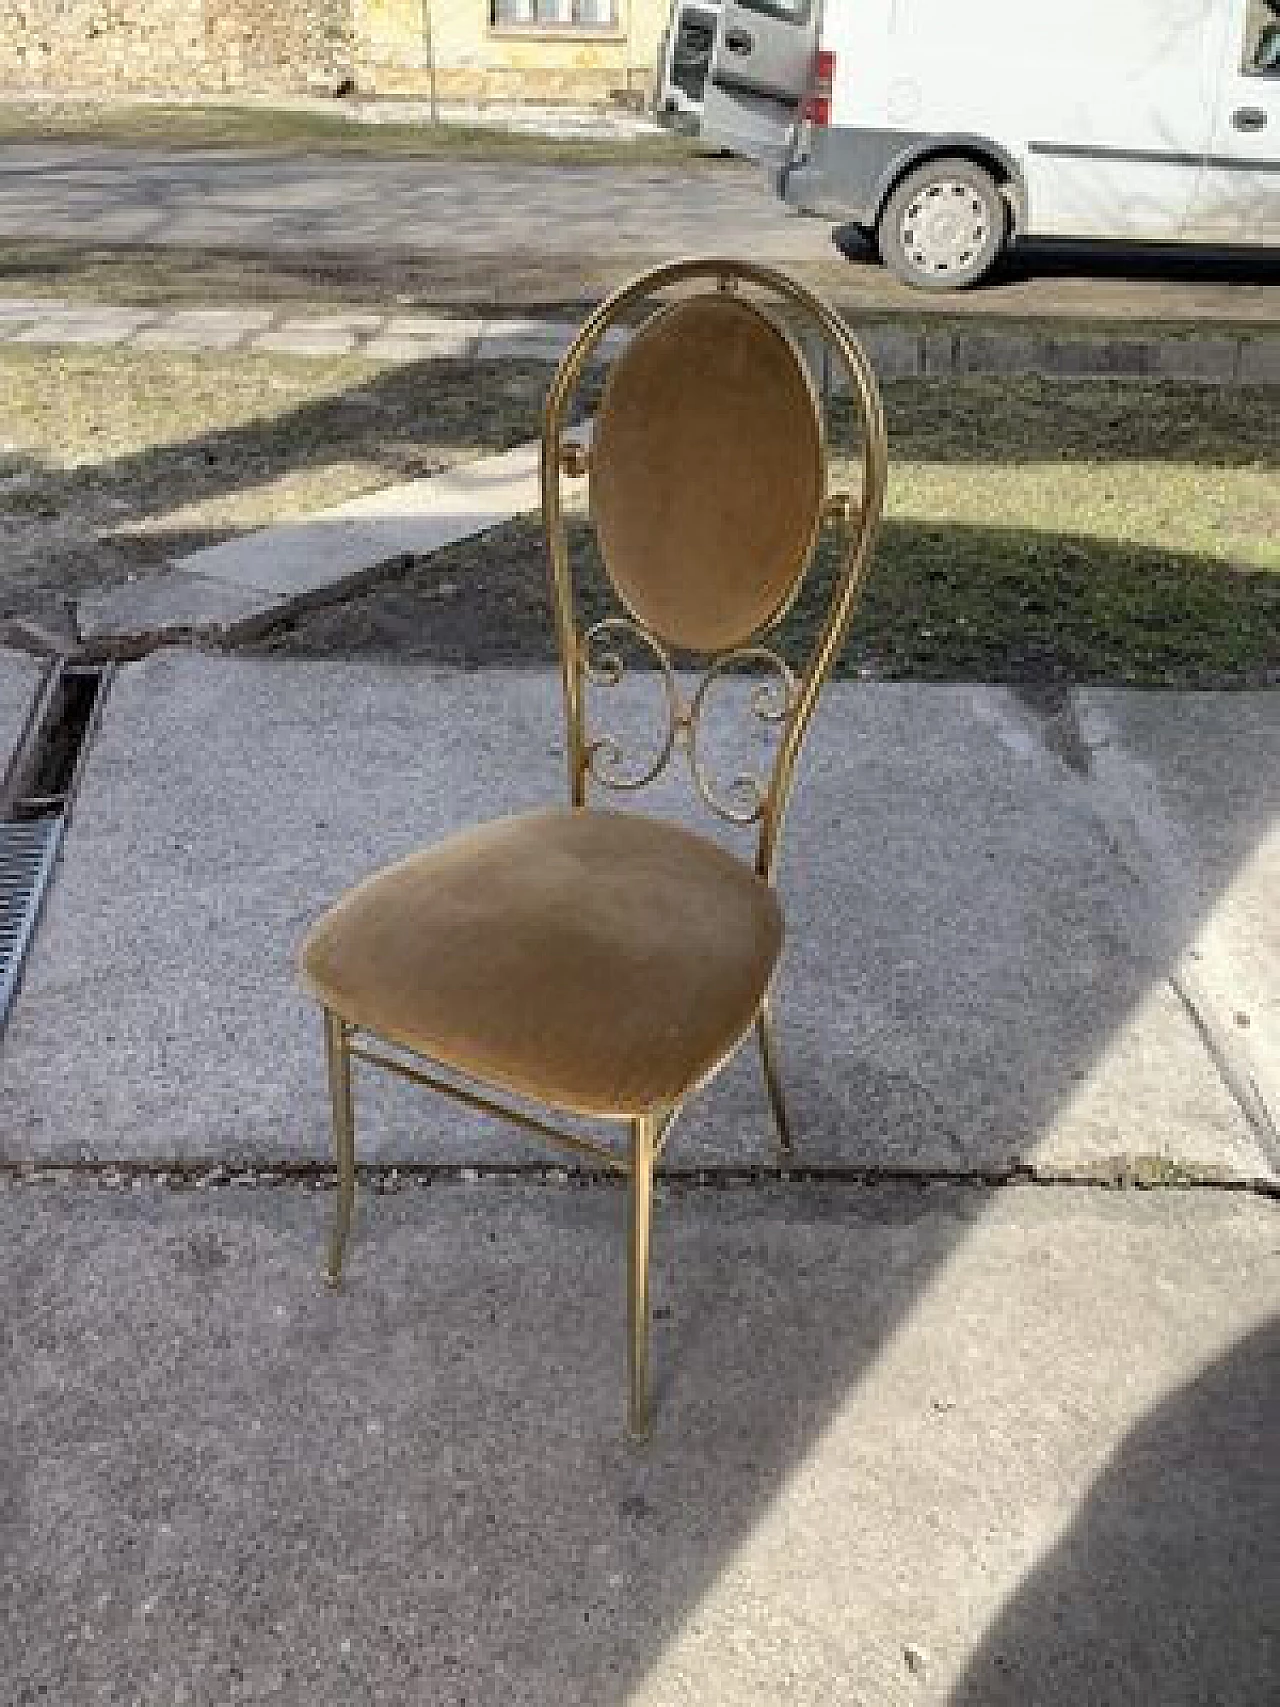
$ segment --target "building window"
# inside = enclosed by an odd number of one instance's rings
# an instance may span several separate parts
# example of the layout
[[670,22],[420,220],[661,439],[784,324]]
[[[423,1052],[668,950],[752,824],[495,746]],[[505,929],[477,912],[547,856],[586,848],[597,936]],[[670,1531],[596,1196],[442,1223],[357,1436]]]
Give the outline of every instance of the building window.
[[489,0],[490,25],[499,29],[559,30],[564,29],[616,29],[618,22],[619,0]]

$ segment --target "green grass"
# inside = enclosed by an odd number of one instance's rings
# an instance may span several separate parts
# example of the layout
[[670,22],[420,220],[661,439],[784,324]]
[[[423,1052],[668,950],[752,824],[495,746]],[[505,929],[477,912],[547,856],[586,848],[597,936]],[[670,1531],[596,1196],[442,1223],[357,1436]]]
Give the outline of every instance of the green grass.
[[548,379],[546,364],[441,362],[417,369],[353,356],[315,359],[259,354],[189,354],[72,346],[44,349],[0,345],[0,615],[47,614],[81,593],[160,567],[171,556],[395,482],[424,476],[528,436]]
[[892,675],[1061,675],[1078,679],[1226,682],[1266,680],[1280,668],[1280,456],[1268,425],[1274,400],[1262,393],[1141,383],[973,380],[961,383],[888,387],[892,458],[884,536],[847,658]]
[[[1260,392],[1144,382],[969,379],[887,385],[892,467],[883,534],[841,668],[884,676],[1107,680],[1213,686],[1280,682],[1280,453],[1273,436],[1274,398]],[[317,360],[245,354],[187,355],[77,347],[52,351],[0,345],[0,614],[39,614],[90,588],[155,569],[180,552],[534,436],[550,369],[544,364],[441,362],[396,367],[353,356]],[[480,664],[552,657],[538,521],[527,518],[389,575],[375,588],[280,626],[267,644],[294,653],[350,653]],[[798,661],[819,622],[838,552],[829,534],[781,641]],[[592,609],[606,608],[585,525],[576,530]],[[845,443],[850,421],[840,405],[832,411],[832,442]]]
[[0,143],[41,142],[92,142],[111,145],[194,149],[235,147],[244,149],[331,152],[347,154],[587,165],[664,164],[696,171],[705,159],[689,140],[664,133],[627,140],[564,140],[519,134],[494,127],[403,122],[362,122],[344,113],[339,102],[331,113],[252,106],[110,102],[40,102],[0,104]]
[[[885,388],[891,436],[891,481],[881,541],[840,668],[846,673],[925,678],[1110,680],[1155,685],[1240,686],[1280,681],[1280,539],[1276,525],[1279,460],[1264,395],[1145,382],[902,382]],[[530,517],[435,556],[354,599],[281,625],[267,646],[302,654],[356,652],[474,664],[552,657],[539,525]],[[796,610],[782,630],[783,648],[799,663],[815,633],[839,553],[828,535]],[[586,615],[608,609],[587,527],[574,529]],[[834,436],[848,428],[837,409]]]

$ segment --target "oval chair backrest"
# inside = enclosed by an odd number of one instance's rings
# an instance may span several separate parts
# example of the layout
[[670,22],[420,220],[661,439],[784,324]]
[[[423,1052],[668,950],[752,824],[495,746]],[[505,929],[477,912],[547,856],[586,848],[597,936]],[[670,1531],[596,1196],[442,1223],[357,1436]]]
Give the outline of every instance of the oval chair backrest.
[[[688,748],[695,785],[713,812],[734,823],[759,825],[756,869],[771,878],[796,757],[822,684],[839,654],[883,506],[887,453],[878,389],[864,353],[837,316],[807,290],[774,270],[722,259],[680,261],[644,275],[613,295],[587,322],[563,360],[548,393],[543,422],[543,507],[565,695],[572,802],[583,805],[589,780],[623,790],[643,787],[663,770],[679,743]],[[617,681],[623,665],[614,644],[625,634],[648,649],[663,672],[670,726],[652,765],[625,775],[613,741],[588,737],[583,681]],[[745,666],[772,672],[751,696],[755,713],[779,725],[777,751],[766,783],[739,776],[729,799],[713,787],[697,752],[699,718],[707,688],[728,670]],[[742,282],[761,288],[814,330],[843,367],[861,416],[863,471],[860,503],[828,497],[823,411],[803,356],[789,332],[737,290]],[[799,677],[762,641],[792,607],[826,520],[847,529],[843,560],[817,640]],[[609,617],[583,632],[577,622],[561,483],[587,474],[589,509],[605,571],[626,615]],[[632,305],[667,287],[705,280],[711,288],[660,307],[641,324],[608,371],[589,447],[569,432],[570,411],[581,377],[601,341]],[[686,706],[671,663],[672,649],[709,660],[702,684]]]

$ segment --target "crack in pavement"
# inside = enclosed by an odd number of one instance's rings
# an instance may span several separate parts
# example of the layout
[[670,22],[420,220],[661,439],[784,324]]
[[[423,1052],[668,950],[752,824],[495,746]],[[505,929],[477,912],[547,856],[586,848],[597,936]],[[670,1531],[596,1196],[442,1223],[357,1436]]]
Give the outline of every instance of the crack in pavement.
[[[1227,1192],[1280,1200],[1280,1180],[1229,1175],[1155,1156],[1120,1156],[1076,1169],[1042,1168],[1027,1162],[1003,1168],[925,1168],[836,1165],[744,1165],[740,1167],[675,1167],[659,1169],[657,1184],[683,1192],[744,1190],[777,1185],[855,1190],[901,1187],[999,1190],[1026,1187],[1046,1189]],[[112,1160],[45,1164],[38,1162],[0,1163],[0,1186],[73,1186],[123,1192],[151,1187],[176,1192],[218,1190],[229,1188],[335,1190],[336,1168],[324,1162],[296,1162],[257,1167]],[[399,1163],[358,1164],[357,1185],[380,1196],[412,1187],[530,1184],[551,1187],[624,1189],[625,1181],[608,1169],[574,1168],[538,1163]]]

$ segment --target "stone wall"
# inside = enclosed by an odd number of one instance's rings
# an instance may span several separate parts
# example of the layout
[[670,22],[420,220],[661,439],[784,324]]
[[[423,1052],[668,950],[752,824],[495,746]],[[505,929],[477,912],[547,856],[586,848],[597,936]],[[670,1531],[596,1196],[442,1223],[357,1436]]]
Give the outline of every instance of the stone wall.
[[351,0],[0,0],[0,87],[7,92],[144,92],[177,93],[239,91],[258,93],[297,91],[324,85],[352,64]]
[[474,101],[605,102],[618,91],[650,91],[659,39],[670,11],[670,0],[618,0],[613,26],[546,29],[493,26],[489,0],[353,0],[353,37],[360,90],[378,94],[421,94],[429,86],[428,41],[434,62],[437,91],[442,99]]
[[350,72],[362,94],[425,95],[430,85],[429,59],[434,58],[436,91],[445,100],[512,100],[603,102],[619,90],[648,90],[660,36],[671,0],[618,0],[615,25],[594,29],[495,29],[488,0],[0,0],[0,88],[7,92],[196,94],[240,92],[253,95],[331,90]]

